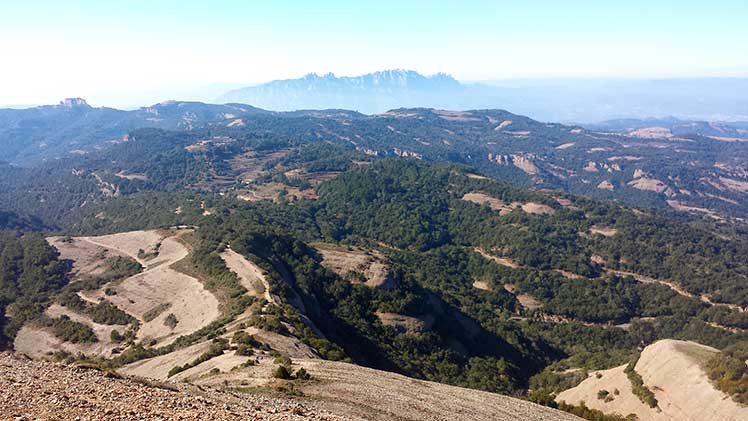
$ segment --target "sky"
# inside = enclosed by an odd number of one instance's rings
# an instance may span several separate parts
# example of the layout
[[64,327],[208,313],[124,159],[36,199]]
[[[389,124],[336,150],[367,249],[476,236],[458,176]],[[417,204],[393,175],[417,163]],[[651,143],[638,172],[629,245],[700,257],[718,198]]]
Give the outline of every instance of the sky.
[[152,104],[166,99],[209,100],[230,88],[295,77],[312,72],[354,75],[392,68],[413,69],[425,74],[445,71],[463,82],[519,78],[603,78],[748,77],[748,0],[677,1],[661,0],[597,1],[492,1],[470,0],[433,2],[400,0],[349,1],[188,1],[131,1],[0,0],[0,104],[53,104],[65,97],[84,97],[93,105],[131,107]]

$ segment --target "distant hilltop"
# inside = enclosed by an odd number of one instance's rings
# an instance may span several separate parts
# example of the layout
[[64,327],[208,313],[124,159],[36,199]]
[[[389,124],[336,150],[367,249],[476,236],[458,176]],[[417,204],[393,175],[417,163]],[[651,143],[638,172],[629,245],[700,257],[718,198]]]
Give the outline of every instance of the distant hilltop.
[[68,108],[78,108],[76,107],[90,108],[87,102],[82,98],[67,98],[62,100],[58,105],[59,107]]

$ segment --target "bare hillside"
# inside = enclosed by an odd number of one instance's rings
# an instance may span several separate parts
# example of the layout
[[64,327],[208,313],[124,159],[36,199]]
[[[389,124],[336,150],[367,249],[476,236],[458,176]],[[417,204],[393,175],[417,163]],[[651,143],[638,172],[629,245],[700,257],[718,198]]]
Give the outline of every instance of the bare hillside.
[[[645,386],[653,392],[658,402],[658,408],[650,408],[633,395],[630,382],[623,370],[625,366],[591,373],[589,377],[577,386],[559,394],[556,400],[574,404],[584,401],[587,406],[608,413],[617,413],[623,415],[634,413],[643,421],[652,420],[748,420],[748,408],[736,403],[712,385],[702,367],[703,363],[718,350],[692,342],[673,340],[661,340],[645,348],[635,367],[636,372],[641,375]],[[614,398],[607,402],[597,397],[599,390],[607,390]],[[619,391],[618,395],[613,394],[615,390]]]

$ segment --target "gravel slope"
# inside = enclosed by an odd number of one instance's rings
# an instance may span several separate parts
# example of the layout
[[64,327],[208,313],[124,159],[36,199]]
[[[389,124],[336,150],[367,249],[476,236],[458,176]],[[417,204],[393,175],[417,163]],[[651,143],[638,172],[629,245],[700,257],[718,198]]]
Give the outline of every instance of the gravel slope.
[[17,420],[47,419],[114,420],[238,420],[242,419],[263,420],[339,420],[346,419],[317,408],[311,403],[283,397],[273,397],[256,394],[233,394],[181,384],[168,383],[166,388],[127,378],[123,379],[109,378],[99,371],[80,369],[42,361],[31,361],[3,353],[0,357],[0,419]]

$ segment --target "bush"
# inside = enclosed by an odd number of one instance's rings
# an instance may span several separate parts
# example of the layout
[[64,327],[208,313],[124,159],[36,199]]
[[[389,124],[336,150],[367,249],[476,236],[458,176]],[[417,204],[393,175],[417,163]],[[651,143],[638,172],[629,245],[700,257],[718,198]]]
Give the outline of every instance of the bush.
[[603,389],[604,390],[599,390],[597,393],[597,398],[598,400],[602,400],[606,399],[609,395],[609,393],[608,391]]
[[97,337],[90,327],[81,323],[72,320],[67,316],[63,315],[56,319],[48,319],[44,320],[45,324],[46,325],[52,328],[54,335],[64,341],[74,343],[94,343],[98,341]]
[[176,317],[173,313],[170,313],[165,319],[163,324],[171,329],[174,329],[178,323],[178,321]]
[[257,315],[252,317],[249,322],[249,325],[266,331],[273,332],[283,335],[288,335],[289,332],[285,325],[281,322],[280,318],[274,315],[270,315],[258,316]]
[[172,367],[169,371],[167,375],[167,377],[171,377],[187,369],[187,365],[183,366],[178,366]]
[[292,375],[291,370],[290,368],[284,365],[280,365],[273,370],[273,377],[280,379],[284,379],[288,380],[292,379]]
[[88,309],[86,312],[92,316],[92,320],[96,323],[110,325],[125,325],[134,322],[135,319],[117,307],[107,301],[103,301]]
[[123,341],[124,340],[124,336],[123,336],[115,329],[116,330],[112,330],[110,336],[112,342],[119,343]]
[[57,300],[60,305],[72,310],[79,311],[84,311],[87,307],[87,303],[80,298],[75,292],[70,291],[66,291],[59,295],[58,300]]
[[311,375],[302,367],[296,372],[295,376],[297,379],[304,380],[309,380],[311,379]]
[[244,344],[241,344],[236,347],[235,354],[241,356],[250,356],[254,355],[254,350],[253,348],[249,346]]
[[289,366],[293,363],[292,362],[290,358],[282,355],[283,356],[279,356],[274,359],[274,364]]

